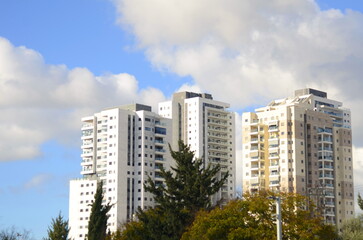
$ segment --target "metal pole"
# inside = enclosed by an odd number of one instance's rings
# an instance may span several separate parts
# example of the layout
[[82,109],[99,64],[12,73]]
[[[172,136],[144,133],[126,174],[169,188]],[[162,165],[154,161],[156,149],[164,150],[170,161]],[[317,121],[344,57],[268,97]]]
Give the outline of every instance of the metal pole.
[[277,197],[275,198],[276,202],[276,217],[277,233],[277,240],[282,240],[282,232],[281,215],[281,201],[280,197]]

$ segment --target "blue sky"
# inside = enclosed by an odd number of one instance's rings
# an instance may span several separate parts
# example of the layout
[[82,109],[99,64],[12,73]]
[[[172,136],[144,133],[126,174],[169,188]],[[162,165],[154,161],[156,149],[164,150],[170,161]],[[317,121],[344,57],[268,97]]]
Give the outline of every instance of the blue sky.
[[[266,7],[252,4],[252,8],[243,8],[234,0],[227,1],[240,7],[241,14],[226,6],[218,7],[217,1],[210,1],[210,13],[206,14],[204,9],[190,1],[179,9],[169,3],[162,5],[148,3],[142,0],[133,1],[125,0],[64,0],[60,1],[36,0],[1,0],[0,5],[0,89],[0,106],[3,115],[0,119],[0,149],[3,156],[0,160],[0,229],[12,226],[31,230],[36,240],[46,236],[46,230],[51,220],[60,211],[68,217],[68,180],[79,176],[80,164],[80,117],[107,107],[138,101],[155,105],[156,101],[166,99],[179,88],[211,92],[218,100],[231,102],[232,109],[240,112],[266,104],[269,100],[290,95],[295,88],[310,86],[326,90],[353,110],[358,109],[363,100],[360,94],[362,85],[360,68],[363,58],[362,42],[363,6],[359,1],[317,1],[321,9],[316,10],[303,0],[297,0],[295,5],[286,7],[275,4]],[[261,9],[264,14],[297,25],[281,27],[278,21],[270,25],[263,16],[255,15]],[[359,139],[363,131],[355,131],[356,157],[362,153],[363,144]],[[363,125],[363,119],[357,116],[353,121],[357,129]],[[244,22],[244,17],[250,14],[257,21]],[[358,178],[355,190],[363,190]],[[362,162],[356,162],[357,172],[363,167]],[[233,24],[227,25],[230,16],[235,16]],[[301,27],[299,33],[294,30],[295,26]],[[250,87],[261,83],[264,87]],[[268,79],[274,80],[278,84],[271,84]],[[349,79],[351,84],[345,84],[344,79]],[[119,84],[123,87],[119,90],[114,90]],[[293,35],[295,39],[284,37]],[[14,82],[17,89],[11,87]],[[291,56],[298,56],[297,60]]]

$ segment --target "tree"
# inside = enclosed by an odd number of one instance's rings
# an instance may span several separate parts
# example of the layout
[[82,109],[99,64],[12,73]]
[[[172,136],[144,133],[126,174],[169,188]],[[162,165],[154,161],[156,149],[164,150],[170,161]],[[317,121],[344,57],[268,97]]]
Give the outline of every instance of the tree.
[[102,202],[104,197],[103,192],[103,186],[102,181],[100,181],[97,186],[97,188],[92,205],[89,223],[88,226],[88,240],[105,240],[106,236],[108,215],[107,214],[113,205],[109,204],[103,205]]
[[69,234],[69,230],[68,221],[64,220],[60,212],[56,219],[52,219],[52,222],[50,228],[49,226],[47,231],[48,233],[48,237],[44,239],[47,240],[67,240],[68,234]]
[[32,239],[28,230],[18,230],[17,228],[13,227],[5,229],[4,229],[0,231],[0,240],[16,240],[20,239],[24,240],[28,240]]
[[204,167],[203,159],[194,159],[194,153],[187,145],[179,140],[179,151],[174,151],[170,148],[171,155],[175,161],[175,167],[172,167],[172,171],[167,171],[161,167],[160,176],[165,179],[165,184],[161,185],[157,185],[150,177],[145,185],[145,189],[153,194],[156,207],[145,211],[139,209],[137,213],[138,220],[127,224],[120,239],[147,239],[168,240],[179,239],[187,227],[193,222],[195,215],[200,209],[211,209],[211,196],[219,191],[228,177],[228,173],[223,176],[219,179],[217,176],[221,169],[220,165],[209,165]]
[[354,218],[348,220],[343,223],[342,227],[342,231],[341,236],[342,240],[359,240],[363,239],[363,217],[361,214],[361,216]]
[[361,210],[363,210],[363,200],[359,192],[358,195],[358,204]]
[[[246,194],[242,200],[236,200],[229,202],[224,208],[216,208],[211,211],[201,211],[192,225],[187,232],[183,234],[181,240],[200,239],[210,240],[219,239],[237,240],[258,239],[265,240],[276,239],[276,228],[274,216],[275,212],[273,200],[269,199],[270,196],[275,196],[275,194],[267,192],[252,195]],[[310,202],[304,197],[292,194],[281,194],[282,202],[282,221],[283,239],[325,239],[329,240],[336,239],[337,235],[334,228],[330,225],[324,225],[320,216],[314,216],[318,211],[311,212],[312,206]],[[309,211],[304,209],[309,205]]]

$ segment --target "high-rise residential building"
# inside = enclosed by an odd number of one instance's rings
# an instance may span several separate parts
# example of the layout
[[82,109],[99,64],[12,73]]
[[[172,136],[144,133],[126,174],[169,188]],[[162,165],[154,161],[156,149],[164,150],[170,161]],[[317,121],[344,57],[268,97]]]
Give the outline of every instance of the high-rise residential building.
[[152,193],[145,192],[143,184],[149,176],[158,184],[162,184],[163,180],[160,176],[160,170],[161,166],[168,170],[173,163],[168,148],[168,143],[172,141],[172,121],[151,112],[151,107],[139,104],[133,104],[125,106],[107,109],[88,117],[82,118],[82,154],[81,171],[82,179],[70,180],[70,210],[69,215],[70,235],[71,239],[79,240],[84,239],[88,231],[88,224],[92,201],[93,201],[98,181],[103,181],[104,202],[114,204],[109,213],[108,229],[113,232],[123,223],[131,219],[139,206],[143,209],[154,206]]
[[253,112],[244,113],[242,117],[243,139],[243,191],[255,192],[261,190],[267,190],[298,193],[309,197],[314,200],[324,217],[326,223],[336,224],[339,228],[344,220],[354,216],[353,168],[352,157],[352,138],[350,110],[342,107],[342,103],[327,98],[327,93],[309,88],[295,91],[295,96],[273,101],[265,107],[257,109]]
[[235,197],[235,120],[234,113],[228,111],[229,104],[214,100],[210,94],[202,94],[190,92],[180,92],[174,94],[171,101],[159,103],[159,114],[164,117],[172,119],[173,123],[173,142],[172,146],[176,149],[178,140],[183,140],[186,144],[190,145],[191,150],[195,151],[195,157],[204,159],[205,165],[212,164],[218,164],[222,167],[218,177],[228,172],[229,175],[228,180],[219,192],[212,197],[212,203],[216,203],[221,200],[228,200]]

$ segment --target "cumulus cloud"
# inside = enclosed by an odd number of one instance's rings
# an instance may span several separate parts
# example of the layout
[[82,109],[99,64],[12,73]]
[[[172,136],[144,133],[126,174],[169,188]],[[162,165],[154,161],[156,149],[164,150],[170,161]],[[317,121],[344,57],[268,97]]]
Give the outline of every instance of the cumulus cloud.
[[0,161],[4,161],[35,158],[40,155],[40,147],[46,140],[56,140],[63,143],[71,144],[79,141],[80,123],[81,117],[89,115],[108,107],[135,102],[145,103],[156,107],[157,102],[165,100],[164,95],[157,89],[151,87],[144,89],[139,89],[137,80],[132,75],[125,73],[96,76],[87,69],[83,68],[68,69],[65,65],[47,65],[40,53],[22,46],[17,48],[8,40],[0,37],[0,105],[1,109],[0,122],[0,152],[1,150]]
[[219,0],[184,1],[172,0],[168,1],[150,0],[113,0],[119,14],[118,23],[135,36],[138,46],[145,51],[146,56],[155,67],[184,76],[191,76],[196,86],[203,91],[211,92],[215,98],[231,103],[235,109],[242,109],[251,105],[263,105],[276,98],[291,96],[296,88],[313,87],[328,91],[329,95],[352,109],[354,129],[354,141],[356,145],[363,146],[363,122],[359,114],[361,103],[363,99],[361,92],[363,88],[361,77],[363,73],[362,63],[363,59],[363,13],[351,10],[342,11],[337,9],[321,10],[314,0],[274,0],[270,1],[254,0],[241,1],[237,0],[217,1]]

